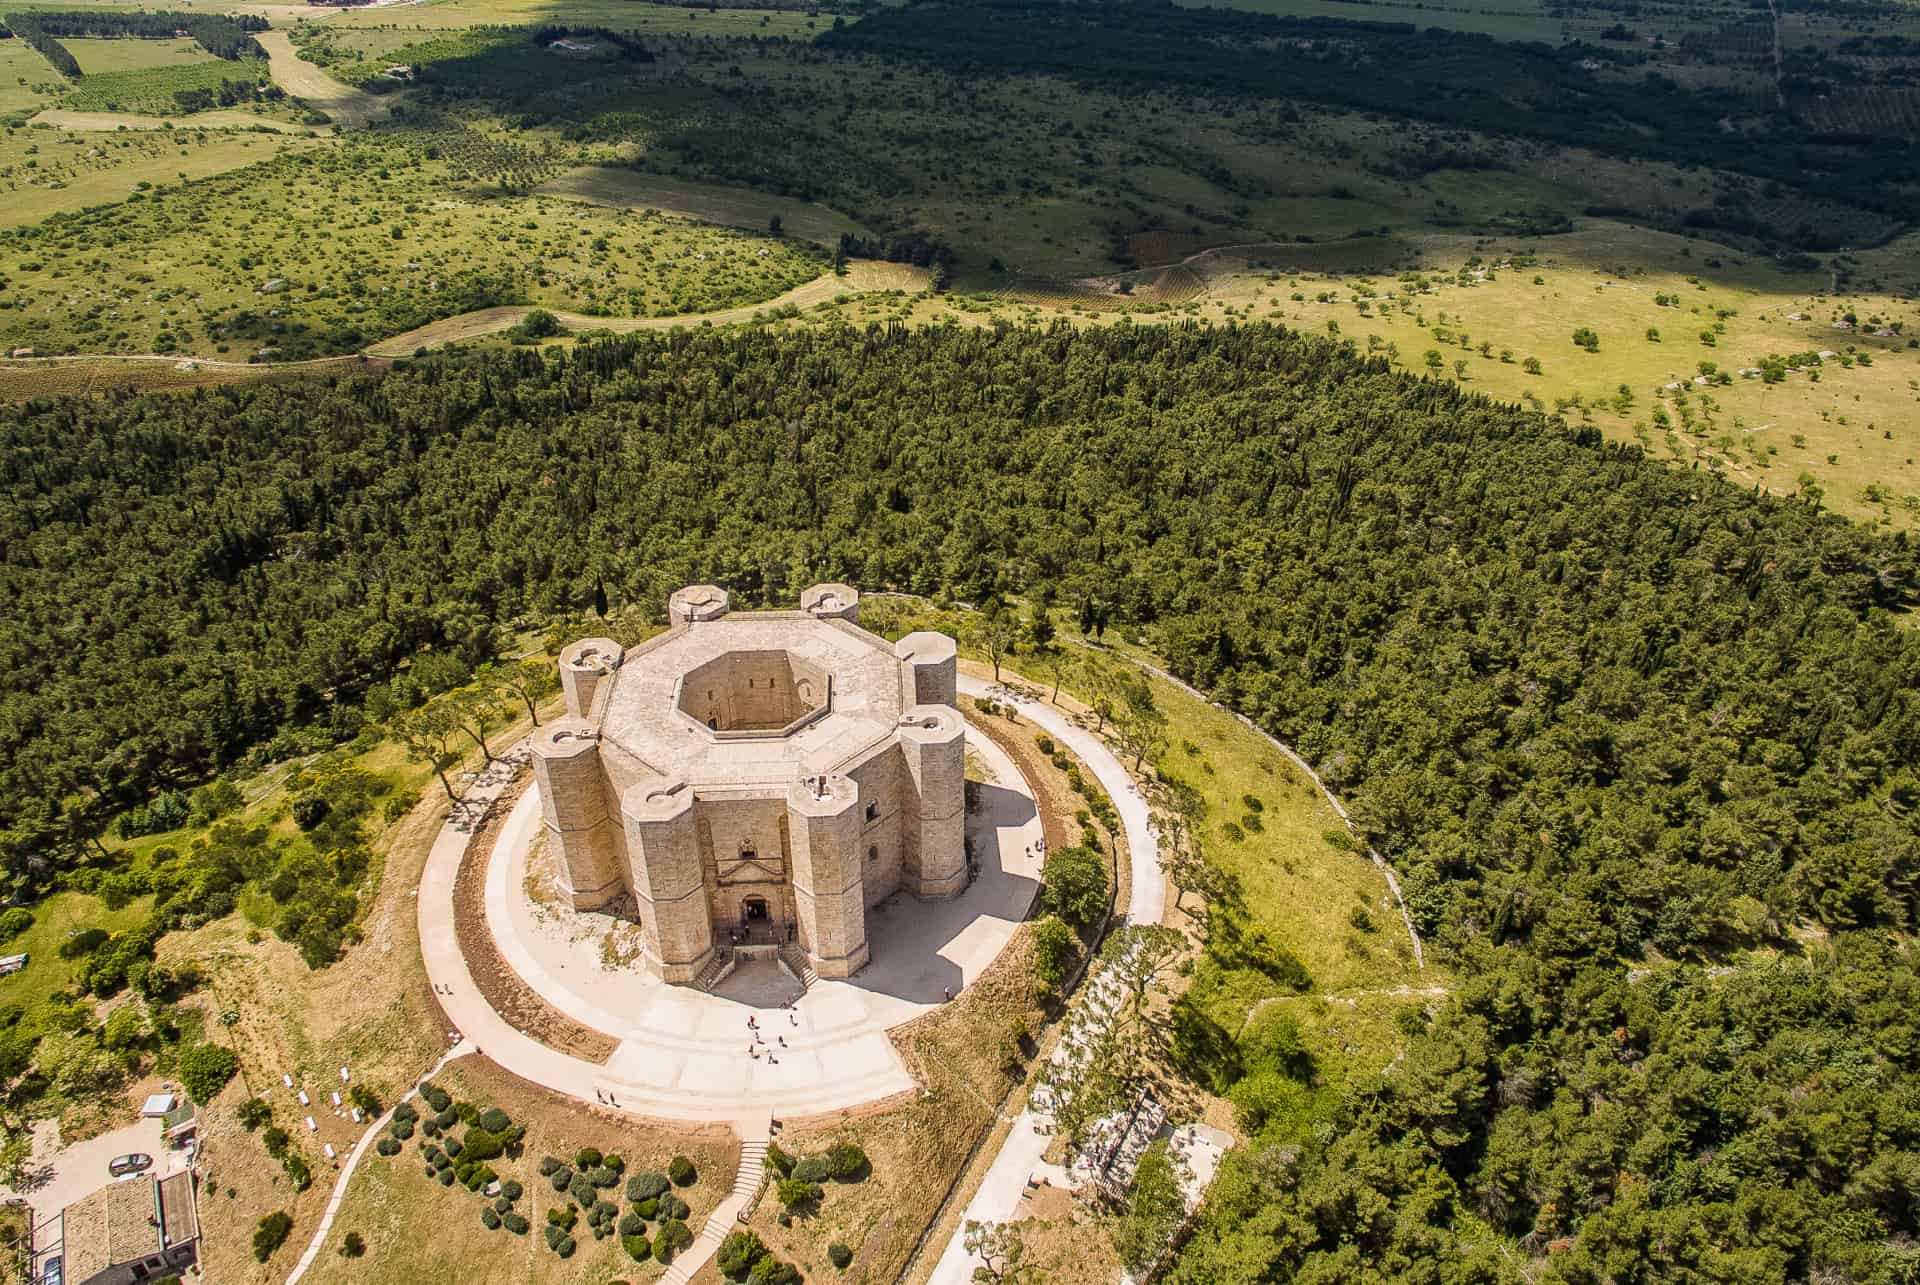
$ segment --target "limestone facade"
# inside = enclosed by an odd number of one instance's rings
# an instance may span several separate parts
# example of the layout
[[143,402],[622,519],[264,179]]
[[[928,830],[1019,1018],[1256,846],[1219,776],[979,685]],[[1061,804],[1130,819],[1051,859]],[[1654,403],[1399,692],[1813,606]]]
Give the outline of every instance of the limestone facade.
[[629,650],[607,638],[584,639],[563,650],[559,665],[568,714],[534,734],[533,761],[543,813],[562,879],[575,907],[628,913],[642,925],[647,964],[669,982],[694,982],[720,947],[739,942],[798,944],[821,977],[847,977],[868,962],[867,911],[897,891],[921,898],[946,898],[964,891],[968,876],[964,836],[964,725],[955,703],[957,648],[943,634],[915,633],[893,645],[859,627],[857,590],[832,583],[806,589],[798,611],[732,612],[724,589],[690,585],[669,597],[670,629]]

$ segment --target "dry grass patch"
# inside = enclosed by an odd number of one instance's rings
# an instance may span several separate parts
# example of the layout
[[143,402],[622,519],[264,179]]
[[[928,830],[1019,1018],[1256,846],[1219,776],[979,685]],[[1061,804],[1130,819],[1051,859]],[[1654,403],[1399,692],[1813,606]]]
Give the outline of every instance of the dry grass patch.
[[[520,1158],[489,1161],[501,1178],[519,1180],[525,1192],[513,1207],[533,1225],[525,1236],[483,1226],[479,1215],[484,1199],[456,1184],[448,1188],[426,1176],[418,1132],[392,1159],[370,1154],[356,1174],[309,1280],[343,1284],[459,1280],[462,1285],[522,1285],[527,1282],[648,1281],[666,1270],[657,1262],[635,1263],[622,1249],[618,1235],[595,1241],[583,1218],[573,1229],[577,1252],[564,1260],[547,1247],[542,1235],[549,1210],[569,1203],[538,1171],[543,1156],[570,1160],[582,1146],[621,1156],[628,1175],[645,1171],[664,1172],[671,1157],[684,1154],[696,1166],[697,1183],[674,1191],[691,1206],[690,1226],[696,1232],[733,1184],[737,1143],[727,1128],[639,1120],[588,1106],[523,1082],[482,1058],[458,1059],[434,1079],[440,1088],[479,1107],[497,1106],[527,1129]],[[363,1237],[366,1253],[356,1259],[338,1251],[349,1231]],[[294,1234],[303,1246],[313,1227],[309,1222]],[[627,1210],[620,1187],[607,1195]]]

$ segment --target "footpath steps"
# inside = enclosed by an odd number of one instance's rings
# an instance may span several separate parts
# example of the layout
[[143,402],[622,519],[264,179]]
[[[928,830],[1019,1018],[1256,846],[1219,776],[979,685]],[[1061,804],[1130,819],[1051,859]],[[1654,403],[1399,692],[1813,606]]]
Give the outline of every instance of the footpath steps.
[[736,1125],[742,1132],[736,1178],[730,1193],[714,1210],[691,1246],[676,1257],[662,1278],[662,1285],[686,1285],[695,1273],[714,1257],[725,1238],[751,1211],[765,1174],[765,1159],[770,1139],[769,1122],[760,1121],[750,1125]]

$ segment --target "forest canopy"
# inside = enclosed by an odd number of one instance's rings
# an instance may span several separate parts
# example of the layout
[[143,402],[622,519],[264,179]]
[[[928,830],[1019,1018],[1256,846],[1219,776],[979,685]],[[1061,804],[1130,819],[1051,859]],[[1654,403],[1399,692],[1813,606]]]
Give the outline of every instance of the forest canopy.
[[[1757,495],[1319,340],[1270,327],[1149,328],[687,333],[586,343],[571,352],[449,353],[388,374],[157,396],[35,402],[0,412],[1,788],[7,871],[22,890],[43,885],[102,812],[199,779],[292,724],[350,727],[360,695],[424,649],[484,660],[502,622],[627,603],[657,609],[672,586],[710,579],[749,602],[781,603],[820,579],[962,597],[1051,587],[1057,601],[1093,601],[1186,676],[1301,748],[1400,872],[1416,922],[1469,980],[1418,1036],[1395,1074],[1349,1090],[1331,1133],[1276,1121],[1228,1170],[1175,1275],[1184,1280],[1325,1279],[1508,1279],[1514,1267],[1460,1246],[1468,1215],[1541,1248],[1561,1280],[1599,1280],[1657,1260],[1717,1280],[1788,1279],[1827,1265],[1867,1280],[1920,1225],[1920,982],[1902,932],[1920,911],[1920,645],[1897,617],[1915,602],[1915,550],[1792,501]],[[1725,979],[1702,965],[1741,958]]]

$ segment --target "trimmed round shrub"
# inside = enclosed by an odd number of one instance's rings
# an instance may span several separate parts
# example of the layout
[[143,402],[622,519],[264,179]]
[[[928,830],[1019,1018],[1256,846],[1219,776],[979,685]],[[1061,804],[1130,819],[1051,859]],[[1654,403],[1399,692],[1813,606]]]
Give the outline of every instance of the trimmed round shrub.
[[647,1220],[636,1213],[631,1211],[621,1216],[618,1225],[618,1230],[623,1237],[644,1234],[647,1227]]
[[791,1176],[796,1159],[788,1154],[775,1143],[770,1142],[765,1157],[766,1164],[783,1177]]
[[504,1214],[510,1211],[512,1207],[512,1201],[503,1193],[495,1198],[491,1206],[496,1213]]
[[23,907],[14,907],[0,913],[0,939],[9,940],[20,935],[33,925],[34,918],[31,911]]
[[432,1084],[423,1082],[420,1087],[422,1097],[437,1114],[448,1111],[452,1105],[452,1097]]
[[634,1175],[627,1180],[626,1189],[627,1198],[631,1201],[640,1202],[656,1197],[668,1190],[670,1185],[668,1179],[662,1174],[651,1172],[642,1172]]
[[653,1246],[655,1259],[663,1264],[670,1264],[677,1254],[692,1244],[693,1237],[686,1224],[676,1219],[662,1224],[656,1235]]
[[553,1188],[556,1192],[567,1192],[574,1178],[573,1170],[561,1165],[550,1173],[550,1181]]
[[550,1176],[563,1167],[563,1162],[551,1156],[546,1156],[539,1162],[539,1173],[543,1176]]
[[399,1141],[404,1141],[412,1137],[414,1130],[414,1121],[395,1118],[390,1124],[389,1131],[393,1138]]
[[390,1157],[399,1153],[402,1148],[399,1141],[390,1137],[383,1137],[376,1144],[376,1152],[383,1157]]
[[438,1170],[433,1163],[429,1162],[424,1167],[425,1176],[430,1179],[436,1178],[438,1174]]
[[644,1219],[654,1219],[658,1217],[659,1209],[659,1201],[656,1197],[636,1202],[635,1212]]
[[583,1174],[576,1174],[568,1188],[568,1193],[574,1201],[584,1208],[590,1208],[596,1200],[596,1190]]
[[435,1123],[442,1131],[450,1129],[460,1122],[460,1117],[458,1112],[450,1107],[442,1110],[433,1118]]
[[574,1239],[570,1236],[563,1236],[559,1242],[553,1247],[556,1254],[563,1259],[569,1258],[575,1252],[576,1246]]
[[748,1285],[796,1285],[800,1278],[799,1271],[791,1264],[783,1261],[768,1253],[756,1261],[748,1275]]
[[507,1179],[502,1182],[500,1194],[502,1198],[510,1202],[519,1200],[523,1193],[523,1186],[519,1181],[512,1179]]
[[597,1149],[590,1147],[582,1147],[576,1153],[574,1160],[574,1167],[583,1170],[589,1170],[599,1165],[602,1160],[602,1155]]
[[395,1106],[392,1113],[395,1120],[403,1119],[411,1121],[418,1121],[419,1115],[415,1108],[408,1102],[403,1102]]
[[851,1142],[842,1142],[831,1148],[827,1155],[833,1178],[842,1182],[859,1181],[869,1172],[869,1163],[867,1155],[859,1145]]
[[670,1193],[660,1197],[658,1203],[658,1217],[663,1220],[678,1219],[685,1220],[691,1212],[686,1202]]
[[516,1235],[525,1235],[530,1227],[528,1220],[518,1212],[508,1212],[502,1215],[502,1224],[510,1232]]
[[501,1109],[494,1107],[487,1110],[480,1115],[478,1123],[480,1128],[490,1133],[500,1134],[511,1126],[511,1118]]
[[490,1206],[482,1206],[480,1213],[481,1220],[484,1226],[490,1230],[498,1229],[501,1225],[500,1213]]
[[834,1242],[828,1246],[828,1259],[837,1270],[844,1270],[851,1263],[853,1255],[852,1250],[842,1242]]
[[619,1175],[615,1170],[603,1164],[592,1168],[588,1171],[586,1176],[593,1187],[602,1189],[616,1186],[619,1181]]
[[636,1262],[643,1262],[649,1259],[653,1251],[653,1246],[644,1234],[631,1234],[621,1236],[622,1249]]
[[819,1184],[804,1181],[798,1178],[788,1178],[780,1181],[776,1186],[776,1195],[781,1204],[789,1210],[799,1207],[817,1204],[825,1193]]
[[610,1153],[602,1157],[601,1164],[619,1174],[623,1174],[627,1164],[619,1154]]
[[458,1158],[461,1154],[465,1146],[459,1138],[449,1135],[445,1138],[444,1147],[447,1155]]
[[685,1187],[693,1185],[697,1178],[697,1171],[691,1161],[683,1156],[675,1156],[670,1163],[667,1174],[674,1186]]
[[826,1156],[814,1156],[800,1160],[794,1167],[790,1175],[792,1179],[809,1183],[820,1183],[832,1176],[832,1166]]

